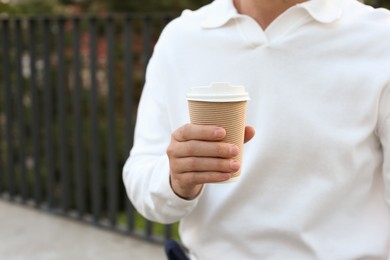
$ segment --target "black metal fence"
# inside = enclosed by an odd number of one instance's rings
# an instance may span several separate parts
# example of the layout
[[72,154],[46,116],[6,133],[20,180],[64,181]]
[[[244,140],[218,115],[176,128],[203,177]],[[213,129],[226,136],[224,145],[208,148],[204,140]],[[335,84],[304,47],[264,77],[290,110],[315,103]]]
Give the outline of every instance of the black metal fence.
[[121,171],[132,144],[134,122],[138,100],[144,81],[145,68],[161,30],[175,15],[169,14],[117,15],[76,17],[22,17],[0,18],[0,85],[0,193],[2,198],[30,205],[47,212],[74,218],[153,241],[160,241],[176,236],[176,225],[163,226],[144,220],[129,203],[122,184]]

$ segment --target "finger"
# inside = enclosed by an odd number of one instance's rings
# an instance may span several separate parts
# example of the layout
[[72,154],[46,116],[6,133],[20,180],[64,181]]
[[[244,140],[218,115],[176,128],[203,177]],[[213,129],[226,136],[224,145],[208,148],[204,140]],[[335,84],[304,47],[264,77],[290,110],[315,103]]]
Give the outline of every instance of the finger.
[[180,142],[191,140],[204,140],[213,141],[220,140],[224,138],[226,134],[226,132],[223,128],[215,126],[204,125],[186,124],[175,131],[172,135],[174,139]]
[[231,158],[237,156],[239,153],[239,148],[235,145],[226,143],[218,142],[209,142],[203,141],[193,140],[191,141],[176,143],[176,144],[168,147],[167,152],[168,155],[173,158],[194,157],[206,157],[227,158]]
[[171,167],[171,172],[182,172],[180,173],[189,172],[220,172],[229,173],[238,171],[240,167],[240,163],[234,160],[226,159],[213,158],[193,157],[189,157],[185,158],[181,158],[176,161],[176,164]]
[[185,185],[197,185],[209,183],[216,183],[228,180],[231,178],[231,174],[229,173],[213,172],[190,172],[188,173],[178,174],[180,175],[176,178],[179,178],[181,183]]
[[250,126],[246,126],[245,128],[245,132],[244,143],[248,142],[249,141],[253,138],[255,134],[255,130],[254,128]]

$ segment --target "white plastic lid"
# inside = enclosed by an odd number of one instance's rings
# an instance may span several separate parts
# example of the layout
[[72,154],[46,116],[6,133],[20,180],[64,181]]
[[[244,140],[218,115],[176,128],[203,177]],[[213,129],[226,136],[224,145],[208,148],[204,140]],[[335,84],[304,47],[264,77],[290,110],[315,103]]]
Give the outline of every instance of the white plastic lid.
[[212,85],[206,86],[192,87],[190,91],[187,95],[187,100],[195,101],[212,102],[233,102],[246,101],[250,99],[248,94],[243,86],[238,85],[231,85],[227,83],[213,83]]

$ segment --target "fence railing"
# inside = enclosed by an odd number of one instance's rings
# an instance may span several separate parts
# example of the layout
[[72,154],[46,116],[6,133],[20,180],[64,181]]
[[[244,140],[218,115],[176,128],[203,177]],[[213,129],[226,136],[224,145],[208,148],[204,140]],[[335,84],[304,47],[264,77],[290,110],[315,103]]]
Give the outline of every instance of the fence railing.
[[131,148],[137,104],[144,81],[145,68],[161,30],[175,15],[169,14],[145,15],[125,15],[58,17],[22,17],[0,18],[0,85],[0,191],[1,197],[31,205],[48,212],[74,218],[153,241],[159,241],[174,236],[176,225],[164,226],[149,222],[140,217],[128,201],[122,183],[121,170]]

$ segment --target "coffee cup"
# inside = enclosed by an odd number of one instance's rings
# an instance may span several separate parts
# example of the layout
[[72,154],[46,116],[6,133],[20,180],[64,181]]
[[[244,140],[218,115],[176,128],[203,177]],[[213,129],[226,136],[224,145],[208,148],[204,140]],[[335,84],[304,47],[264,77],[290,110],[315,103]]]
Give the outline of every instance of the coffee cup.
[[[190,120],[192,124],[203,125],[214,125],[224,128],[226,132],[226,136],[220,142],[230,143],[236,145],[239,149],[239,154],[233,159],[241,163],[242,163],[246,116],[247,102],[250,97],[243,86],[231,85],[227,83],[214,83],[208,86],[192,87],[187,95],[187,99],[189,108]],[[238,171],[234,173],[230,179],[223,182],[232,182],[238,180],[241,174],[241,166]]]

